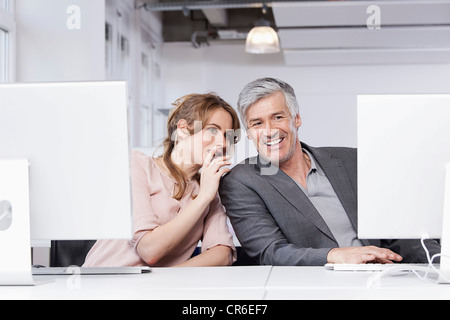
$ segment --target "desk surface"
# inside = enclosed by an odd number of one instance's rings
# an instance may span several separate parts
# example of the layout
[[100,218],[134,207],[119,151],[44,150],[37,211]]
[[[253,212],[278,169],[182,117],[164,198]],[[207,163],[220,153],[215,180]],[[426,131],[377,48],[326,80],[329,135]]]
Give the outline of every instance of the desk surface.
[[368,272],[347,272],[329,271],[321,267],[282,267],[260,266],[258,267],[225,267],[203,268],[154,268],[152,273],[137,275],[119,275],[85,276],[76,275],[58,276],[35,276],[36,285],[27,287],[0,287],[0,300],[11,299],[119,299],[205,300],[240,300],[339,299],[450,299],[450,285],[440,285],[424,282],[412,274],[384,277],[372,287],[367,287],[368,280],[376,273]]
[[20,287],[0,287],[0,300],[7,299],[118,299],[122,300],[129,299],[186,300],[210,299],[214,300],[243,299],[259,300],[264,298],[265,291],[264,287],[271,270],[271,266],[253,268],[245,267],[184,268],[153,268],[151,273],[132,275],[92,275],[34,276],[36,286]]
[[372,282],[375,276],[379,275],[379,272],[367,272],[361,271],[357,272],[335,271],[330,271],[320,267],[273,267],[266,286],[266,294],[265,298],[270,300],[285,299],[306,300],[327,299],[350,300],[355,299],[362,300],[366,299],[399,300],[418,299],[418,300],[433,299],[450,299],[450,285],[441,285],[419,279],[414,273],[404,273],[400,274],[383,276],[378,281]]

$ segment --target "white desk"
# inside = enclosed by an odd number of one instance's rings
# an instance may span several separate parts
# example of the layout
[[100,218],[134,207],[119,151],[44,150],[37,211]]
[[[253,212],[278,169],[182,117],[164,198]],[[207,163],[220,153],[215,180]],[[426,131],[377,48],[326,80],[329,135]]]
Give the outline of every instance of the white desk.
[[386,276],[369,288],[367,285],[370,277],[378,272],[355,272],[333,271],[326,270],[321,267],[273,267],[268,281],[266,287],[266,299],[273,300],[281,299],[286,300],[290,299],[301,300],[328,300],[375,299],[392,300],[399,299],[403,300],[414,299],[424,300],[427,299],[439,299],[450,300],[450,285],[439,285],[426,282],[419,279],[418,277],[411,273],[399,276]]
[[411,274],[404,276],[383,278],[381,282],[371,288],[367,288],[367,280],[375,273],[367,272],[348,272],[328,271],[321,267],[279,267],[261,266],[259,267],[226,267],[204,268],[154,268],[152,273],[136,275],[80,276],[76,275],[64,276],[35,276],[37,285],[28,287],[0,287],[0,300],[11,299],[118,299],[197,300],[261,300],[340,299],[441,299],[450,300],[450,285],[437,285],[424,282]]
[[121,299],[194,300],[230,300],[237,299],[260,300],[264,298],[265,291],[264,287],[271,270],[271,267],[225,267],[203,268],[153,268],[151,273],[135,275],[99,275],[35,276],[36,285],[27,287],[0,287],[0,300],[13,299]]

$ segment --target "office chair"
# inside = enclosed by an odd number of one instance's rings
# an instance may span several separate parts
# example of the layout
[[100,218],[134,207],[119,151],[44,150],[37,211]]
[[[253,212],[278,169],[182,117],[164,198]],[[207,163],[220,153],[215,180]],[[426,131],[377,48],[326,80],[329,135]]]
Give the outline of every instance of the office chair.
[[81,267],[84,263],[86,256],[91,248],[95,244],[96,240],[78,240],[68,241],[51,241],[50,262],[50,267],[62,267],[77,266]]
[[238,246],[236,247],[237,255],[237,259],[233,264],[233,266],[249,266],[258,265],[258,262],[254,259],[248,256],[244,249],[240,246]]

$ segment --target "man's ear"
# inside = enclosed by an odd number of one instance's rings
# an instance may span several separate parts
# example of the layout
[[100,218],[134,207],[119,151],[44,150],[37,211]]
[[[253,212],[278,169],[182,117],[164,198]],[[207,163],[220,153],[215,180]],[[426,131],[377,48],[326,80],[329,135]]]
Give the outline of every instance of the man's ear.
[[300,114],[297,114],[295,118],[295,125],[297,129],[301,127],[302,123],[302,120]]

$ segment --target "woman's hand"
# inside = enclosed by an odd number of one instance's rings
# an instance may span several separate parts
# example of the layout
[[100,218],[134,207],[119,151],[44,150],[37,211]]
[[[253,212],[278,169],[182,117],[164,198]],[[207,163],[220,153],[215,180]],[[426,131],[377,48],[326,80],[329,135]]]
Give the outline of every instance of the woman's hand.
[[225,167],[230,165],[229,156],[224,156],[214,157],[217,151],[217,147],[214,147],[208,155],[207,155],[203,165],[201,173],[200,186],[200,191],[198,197],[208,202],[208,203],[213,201],[217,193],[219,186],[221,177],[232,169]]

